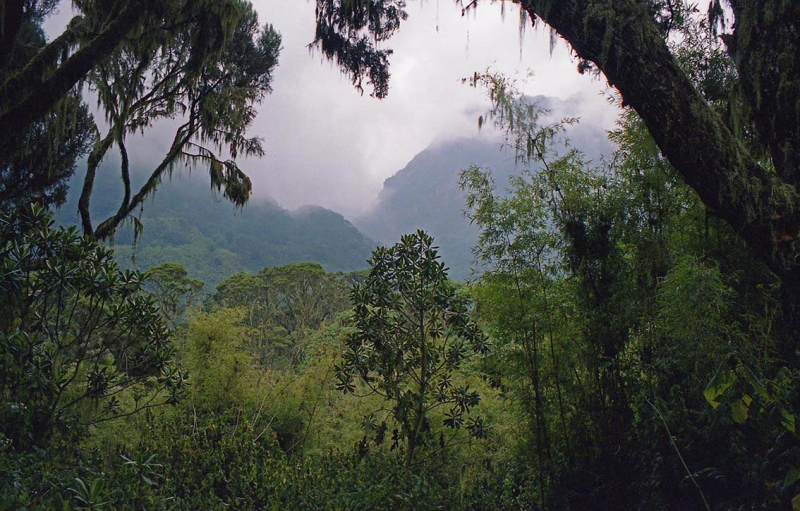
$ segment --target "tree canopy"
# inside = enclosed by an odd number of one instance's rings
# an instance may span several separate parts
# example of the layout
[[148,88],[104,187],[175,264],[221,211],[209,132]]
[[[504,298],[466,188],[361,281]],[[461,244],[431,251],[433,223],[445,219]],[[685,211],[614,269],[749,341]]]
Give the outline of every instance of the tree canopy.
[[[536,25],[538,20],[552,27],[571,47],[580,60],[579,71],[598,69],[621,94],[622,103],[638,112],[659,148],[712,212],[729,223],[766,265],[781,278],[788,307],[796,311],[800,308],[800,215],[797,186],[800,171],[800,131],[797,120],[800,113],[800,82],[798,76],[800,41],[796,28],[800,18],[800,6],[797,2],[742,0],[713,1],[706,20],[685,1],[581,0],[572,1],[534,0],[520,3],[522,20]],[[318,46],[340,63],[358,86],[362,76],[371,76],[375,95],[383,98],[388,89],[389,67],[383,59],[365,58],[356,71],[349,64],[356,60],[348,54],[363,45],[365,34],[371,34],[376,42],[388,40],[406,16],[403,2],[384,0],[353,2],[346,0],[318,0]],[[680,61],[681,44],[673,43],[705,31],[708,51],[699,56],[705,68],[722,53],[733,69],[725,88],[708,89]],[[479,2],[457,2],[465,11],[477,8]],[[362,54],[369,57],[376,47],[368,43]]]
[[[0,420],[0,433],[20,446],[45,445],[56,431],[63,433],[134,413],[160,404],[177,402],[183,382],[182,374],[172,365],[173,349],[170,336],[154,300],[140,293],[144,277],[138,272],[121,272],[112,258],[112,251],[78,235],[75,228],[54,229],[52,220],[41,207],[34,205],[14,214],[0,216],[0,284],[3,296],[0,307],[0,391],[4,404]],[[119,395],[129,388],[139,393],[132,403],[119,400]]]
[[[94,141],[94,123],[86,105],[82,102],[78,94],[71,92],[64,96],[52,110],[34,121],[24,130],[14,130],[5,125],[0,147],[0,206],[10,209],[24,206],[32,200],[44,206],[61,206],[66,199],[66,182],[74,171],[77,160],[86,154]],[[26,4],[14,45],[3,43],[0,52],[0,82],[4,81],[10,70],[20,68],[36,56],[46,45],[45,35],[40,26],[42,19],[53,9],[54,1]],[[3,4],[3,14],[10,16],[14,5]],[[5,22],[13,21],[6,17]]]
[[[270,83],[280,49],[280,35],[269,25],[260,26],[251,3],[241,0],[186,2],[119,1],[109,2],[73,2],[78,13],[59,36],[45,46],[39,25],[54,6],[54,2],[11,2],[4,4],[3,51],[0,57],[0,122],[11,134],[35,131],[47,116],[57,115],[57,129],[81,144],[70,152],[69,171],[56,174],[56,184],[71,174],[76,154],[81,157],[91,146],[79,206],[84,233],[102,239],[111,237],[117,228],[179,163],[208,167],[212,185],[238,206],[248,201],[252,183],[233,161],[239,155],[263,155],[259,139],[245,135],[256,114],[254,107],[270,89]],[[168,150],[138,191],[132,189],[130,163],[125,139],[132,133],[142,132],[164,118],[180,122]],[[123,198],[116,213],[95,226],[88,209],[98,166],[115,145],[119,153]],[[11,137],[0,144],[1,153],[11,152],[13,145],[21,145],[21,163],[14,162],[17,167],[32,166],[41,145],[35,136]],[[108,127],[105,134],[89,119],[81,102],[73,98],[85,85],[94,92]],[[28,33],[39,33],[39,49],[31,52]],[[78,137],[73,131],[89,122],[89,135]],[[36,198],[35,190],[28,191],[28,199]],[[52,187],[53,175],[50,171],[48,185]]]

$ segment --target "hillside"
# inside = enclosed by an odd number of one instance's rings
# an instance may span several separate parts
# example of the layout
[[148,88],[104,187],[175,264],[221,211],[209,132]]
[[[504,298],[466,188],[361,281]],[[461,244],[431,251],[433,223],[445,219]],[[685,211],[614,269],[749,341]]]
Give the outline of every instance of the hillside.
[[[432,235],[439,246],[442,259],[450,268],[451,278],[462,280],[470,275],[473,258],[472,249],[477,241],[479,231],[464,217],[465,193],[458,187],[459,172],[474,164],[491,170],[499,190],[505,190],[509,177],[519,173],[512,150],[502,148],[501,140],[487,137],[448,141],[432,145],[417,155],[402,169],[385,181],[376,205],[372,210],[352,221],[364,233],[382,243],[395,243],[401,235],[422,229]],[[609,154],[611,149],[603,129],[595,125],[584,123],[570,128],[569,135],[575,146],[583,150],[589,158],[597,159],[603,154]],[[553,116],[575,116],[574,106],[567,102],[544,98],[537,98],[542,104],[553,112]]]
[[477,240],[478,232],[462,214],[465,206],[463,193],[458,186],[458,176],[461,170],[473,164],[494,169],[500,183],[515,170],[513,152],[499,150],[499,142],[476,139],[462,139],[431,146],[417,155],[402,169],[385,181],[376,206],[366,215],[356,218],[353,222],[361,231],[380,242],[389,244],[398,241],[401,235],[423,229],[433,236],[440,249],[442,260],[451,268],[450,277],[461,281],[468,276],[472,255],[471,250]]
[[[376,243],[362,234],[340,214],[320,207],[310,206],[294,211],[288,211],[275,202],[254,202],[239,210],[210,191],[208,183],[193,176],[176,176],[170,181],[165,181],[152,199],[147,201],[140,217],[144,231],[133,247],[133,229],[129,224],[117,234],[114,243],[119,262],[124,266],[143,269],[169,260],[185,266],[192,277],[205,281],[208,290],[233,273],[243,271],[256,272],[267,266],[272,267],[298,262],[318,262],[327,271],[351,271],[367,268],[366,262]],[[96,218],[111,211],[118,199],[108,183],[98,180],[97,200],[91,205]],[[59,211],[58,221],[63,224],[76,223],[77,186],[73,183],[68,203]]]

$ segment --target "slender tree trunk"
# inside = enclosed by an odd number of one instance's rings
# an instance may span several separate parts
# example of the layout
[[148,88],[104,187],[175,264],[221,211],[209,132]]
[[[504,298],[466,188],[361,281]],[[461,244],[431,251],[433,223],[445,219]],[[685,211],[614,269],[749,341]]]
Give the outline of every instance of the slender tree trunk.
[[540,504],[542,509],[546,508],[546,500],[545,495],[546,491],[545,462],[546,452],[549,448],[547,438],[546,421],[544,416],[543,403],[538,366],[538,354],[536,344],[537,331],[535,323],[534,323],[532,336],[527,331],[523,333],[522,339],[528,364],[529,373],[529,377],[534,395],[534,423],[538,473],[537,477],[540,490]]
[[408,440],[408,450],[405,464],[407,468],[412,464],[416,448],[418,445],[425,413],[425,395],[427,391],[428,356],[426,342],[426,335],[424,319],[424,311],[420,309],[418,315],[419,327],[421,360],[420,373],[420,381],[418,397],[415,412],[415,422],[413,431]]
[[544,310],[548,323],[548,336],[553,368],[553,374],[556,387],[556,392],[563,435],[568,458],[572,460],[572,452],[566,420],[563,401],[559,371],[558,361],[554,347],[553,324],[549,303],[546,283],[542,267],[541,256],[539,255],[536,260],[537,264],[537,268],[541,283],[542,295],[544,302]]
[[84,235],[93,236],[94,233],[90,215],[90,201],[97,170],[102,160],[114,141],[113,132],[109,132],[106,137],[100,140],[96,141],[89,155],[87,163],[87,169],[83,184],[81,195],[78,204],[78,210],[81,218]]

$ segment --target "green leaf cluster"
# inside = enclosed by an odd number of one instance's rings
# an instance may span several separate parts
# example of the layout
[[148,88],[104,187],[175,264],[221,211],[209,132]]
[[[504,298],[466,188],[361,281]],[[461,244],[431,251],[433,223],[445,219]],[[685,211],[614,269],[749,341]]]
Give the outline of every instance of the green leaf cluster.
[[[397,425],[392,434],[394,447],[405,441],[406,467],[414,463],[417,450],[429,443],[435,432],[428,419],[429,413],[440,406],[446,408],[443,426],[457,430],[464,426],[479,436],[485,436],[483,424],[475,419],[466,419],[471,409],[479,403],[480,396],[466,386],[460,387],[453,384],[452,374],[474,354],[488,354],[489,346],[484,335],[470,319],[468,302],[447,279],[446,268],[439,258],[432,238],[422,231],[402,237],[400,242],[392,247],[376,249],[370,261],[372,268],[364,283],[354,286],[351,297],[353,303],[355,332],[348,337],[342,361],[336,366],[337,388],[347,393],[357,392],[356,378],[371,391],[383,397],[391,406],[378,429],[378,443],[382,440],[388,417]],[[442,435],[439,446],[444,448],[447,442]]]

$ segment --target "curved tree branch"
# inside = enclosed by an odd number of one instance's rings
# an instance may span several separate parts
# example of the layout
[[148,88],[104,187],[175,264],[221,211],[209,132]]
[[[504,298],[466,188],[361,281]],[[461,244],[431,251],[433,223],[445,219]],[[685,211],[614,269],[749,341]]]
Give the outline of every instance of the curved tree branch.
[[[110,238],[123,220],[139,206],[150,193],[154,192],[164,175],[183,154],[183,149],[196,132],[196,128],[189,122],[181,126],[177,131],[169,151],[152,173],[146,182],[124,207],[120,207],[116,214],[102,222],[93,234],[96,239],[103,240]],[[84,222],[84,231],[86,232]]]
[[85,235],[92,236],[94,233],[89,210],[90,206],[90,200],[93,189],[97,168],[114,141],[114,134],[111,130],[103,139],[97,141],[94,145],[87,162],[87,169],[83,184],[81,195],[78,204],[78,210],[81,218],[82,226]]
[[123,2],[115,2],[120,6],[113,10],[109,20],[100,32],[60,65],[49,75],[47,71],[50,65],[62,51],[77,41],[76,16],[64,33],[48,45],[18,73],[7,80],[0,88],[0,126],[9,131],[22,131],[52,108],[64,95],[82,80],[96,64],[110,55],[119,45],[142,18],[143,12],[147,12],[148,0],[127,0]]
[[[626,0],[607,2],[588,0],[559,1],[533,0],[520,5],[532,16],[537,16],[557,31],[582,59],[594,62],[630,106],[640,115],[662,152],[705,203],[736,230],[752,249],[781,279],[786,286],[800,292],[800,221],[798,191],[774,171],[761,165],[728,128],[721,118],[693,86],[672,55],[661,33],[641,2]],[[755,10],[759,2],[742,0],[739,4],[751,4]]]

